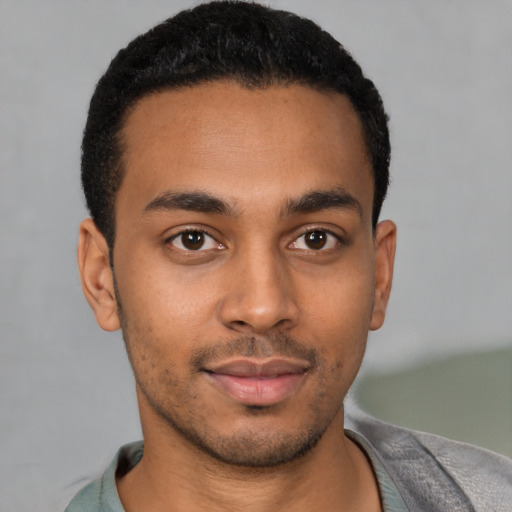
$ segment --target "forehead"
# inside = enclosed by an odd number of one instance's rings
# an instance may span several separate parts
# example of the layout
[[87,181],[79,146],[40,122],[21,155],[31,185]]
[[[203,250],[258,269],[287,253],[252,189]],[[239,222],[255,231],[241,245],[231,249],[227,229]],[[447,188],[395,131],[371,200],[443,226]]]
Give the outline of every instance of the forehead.
[[218,81],[192,87],[155,93],[140,99],[127,115],[122,132],[124,178],[117,201],[133,205],[147,203],[166,190],[200,190],[219,195],[235,203],[251,202],[257,197],[264,201],[277,200],[284,195],[297,196],[307,190],[318,190],[341,186],[367,204],[370,211],[373,197],[373,178],[359,118],[347,98],[337,93],[323,92],[304,86],[277,86],[261,89],[248,89],[232,82]]

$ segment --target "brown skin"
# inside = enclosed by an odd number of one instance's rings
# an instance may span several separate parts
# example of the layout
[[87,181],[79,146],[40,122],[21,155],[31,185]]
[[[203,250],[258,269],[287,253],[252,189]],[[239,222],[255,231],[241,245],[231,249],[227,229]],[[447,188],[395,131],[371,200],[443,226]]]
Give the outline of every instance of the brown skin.
[[[394,223],[385,220],[372,230],[373,177],[358,118],[346,97],[299,86],[249,90],[231,82],[214,82],[192,88],[162,92],[141,99],[128,116],[123,131],[125,177],[116,201],[115,277],[119,292],[116,297],[106,241],[89,218],[80,225],[79,263],[84,291],[100,326],[107,331],[122,328],[136,379],[145,450],[143,460],[117,484],[125,510],[180,511],[201,510],[293,511],[310,510],[381,511],[375,478],[365,456],[343,433],[343,400],[360,367],[369,330],[382,326],[391,287],[396,234]],[[312,362],[293,391],[277,403],[255,411],[224,393],[202,368],[234,357],[244,356],[259,361],[282,357],[297,361],[312,356]],[[166,193],[208,193],[227,206],[223,213],[147,206]],[[351,204],[327,208],[286,210],[287,206],[314,191],[340,193],[350,196]],[[180,234],[186,229],[206,232],[202,245],[189,246]],[[311,243],[310,230],[322,234],[326,245]]]

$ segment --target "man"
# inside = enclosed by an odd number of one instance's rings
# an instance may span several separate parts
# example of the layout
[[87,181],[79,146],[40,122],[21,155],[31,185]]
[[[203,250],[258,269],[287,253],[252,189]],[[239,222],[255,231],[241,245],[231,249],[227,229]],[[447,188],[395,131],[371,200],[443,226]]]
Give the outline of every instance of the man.
[[101,479],[81,490],[67,511],[272,511],[437,511],[510,510],[512,504],[512,463],[504,457],[436,437],[390,426],[357,413],[346,415],[343,401],[360,367],[369,330],[382,326],[392,281],[396,228],[391,221],[377,221],[387,188],[390,148],[386,117],[378,91],[347,52],[333,38],[308,20],[253,4],[216,1],[181,13],[133,41],[115,57],[93,95],[83,141],[82,182],[92,217],[81,224],[78,257],[84,292],[101,328],[109,331],[121,328],[135,377],[144,442],[123,447]]

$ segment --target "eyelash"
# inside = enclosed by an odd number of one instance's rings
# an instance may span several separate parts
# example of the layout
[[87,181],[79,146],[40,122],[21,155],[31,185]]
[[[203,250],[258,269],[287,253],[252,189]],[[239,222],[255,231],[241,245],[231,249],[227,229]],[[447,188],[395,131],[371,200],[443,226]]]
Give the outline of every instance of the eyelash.
[[[217,239],[204,229],[198,228],[190,228],[179,232],[169,237],[165,241],[165,245],[173,245],[175,249],[187,253],[197,253],[215,250],[220,250],[225,248],[223,244],[217,241]],[[322,227],[311,227],[294,238],[294,240],[286,247],[302,251],[323,252],[331,250],[340,245],[346,245],[344,238],[330,230]],[[303,244],[308,245],[305,241],[307,236],[314,233],[320,233],[326,235],[326,239],[324,244],[317,248],[307,247],[296,247],[300,244],[299,240],[303,238]],[[203,235],[203,239],[197,249],[183,246],[183,237],[188,234],[199,234]],[[204,248],[204,244],[212,244],[213,241],[216,246]],[[173,243],[181,238],[180,247]],[[333,241],[328,238],[334,238],[334,247]],[[325,248],[325,245],[330,245],[330,247]]]
[[[307,235],[314,233],[322,233],[330,237],[334,238],[334,242],[336,246],[346,245],[344,238],[330,230],[323,227],[313,227],[304,232],[295,238],[289,246],[296,244],[299,239],[307,237]],[[335,248],[331,247],[326,248],[322,247],[318,249],[308,248],[303,249],[297,248],[299,250],[309,251],[316,252],[322,252]],[[325,244],[329,244],[328,239]]]
[[[165,240],[165,245],[169,244],[173,245],[173,241],[181,239],[188,234],[201,234],[205,237],[214,241],[217,245],[216,249],[219,250],[225,248],[221,243],[217,241],[215,237],[210,234],[205,230],[200,228],[190,228],[179,232],[173,235]],[[212,248],[204,249],[203,248],[204,243],[196,250],[183,247],[183,243],[181,242],[182,247],[178,247],[174,246],[179,250],[192,253],[199,252],[211,249]]]

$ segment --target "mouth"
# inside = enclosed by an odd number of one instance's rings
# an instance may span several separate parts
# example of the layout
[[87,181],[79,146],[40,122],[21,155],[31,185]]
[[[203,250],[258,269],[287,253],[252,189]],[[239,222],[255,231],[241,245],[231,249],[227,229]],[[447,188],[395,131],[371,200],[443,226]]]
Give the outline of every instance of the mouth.
[[274,359],[264,360],[243,358],[220,363],[203,369],[214,385],[223,393],[241,404],[249,406],[271,406],[282,402],[296,391],[303,381],[310,367],[308,362],[300,360]]

